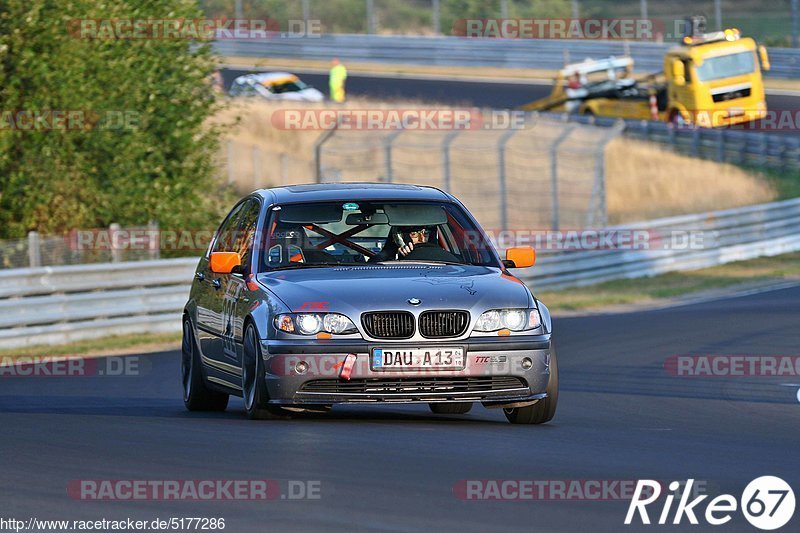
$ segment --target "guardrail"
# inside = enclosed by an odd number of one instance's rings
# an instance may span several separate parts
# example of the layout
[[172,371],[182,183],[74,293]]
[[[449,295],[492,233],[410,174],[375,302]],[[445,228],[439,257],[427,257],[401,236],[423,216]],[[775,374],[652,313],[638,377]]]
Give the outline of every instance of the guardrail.
[[[771,256],[800,250],[800,198],[787,201],[763,204],[699,214],[666,218],[606,228],[605,232],[624,231],[646,232],[648,245],[638,250],[612,250],[541,253],[535,267],[519,272],[519,276],[535,290],[550,290],[589,285],[611,280],[653,276],[669,272],[699,269],[762,256]],[[691,238],[703,242],[693,246],[686,243]]]
[[[226,40],[213,43],[218,54],[228,57],[284,58],[328,61],[335,56],[346,62],[487,67],[520,68],[558,70],[566,63],[580,61],[589,57],[595,58],[630,55],[634,59],[637,72],[648,73],[662,71],[665,52],[676,44],[643,42],[583,40],[507,39],[488,39],[453,37],[328,34],[299,38],[278,38],[262,40]],[[769,51],[772,68],[766,75],[781,78],[800,78],[800,49],[772,48]]]
[[[773,133],[752,130],[716,129],[689,127],[678,127],[664,122],[636,120],[626,120],[623,136],[658,143],[678,152],[694,157],[735,164],[769,168],[782,171],[790,170],[800,170],[800,135],[795,131],[788,131]],[[622,120],[616,118],[561,114],[562,120],[608,127],[618,124]]]
[[58,344],[89,338],[135,333],[179,332],[181,328],[179,317],[188,297],[189,287],[198,258],[179,259],[1,270],[0,275],[0,348],[11,348],[43,344]]
[[[197,258],[8,270],[0,271],[0,348],[62,343],[81,339],[118,334],[180,331],[180,314],[187,297]],[[536,267],[520,271],[518,275],[536,291],[588,285],[610,280],[651,276],[668,272],[695,269],[763,256],[775,255],[800,250],[800,199],[699,214],[667,218],[609,228],[604,231],[638,231],[647,233],[651,245],[645,249],[560,252],[540,250]],[[660,246],[676,235],[684,236],[697,232],[702,236],[702,246]]]

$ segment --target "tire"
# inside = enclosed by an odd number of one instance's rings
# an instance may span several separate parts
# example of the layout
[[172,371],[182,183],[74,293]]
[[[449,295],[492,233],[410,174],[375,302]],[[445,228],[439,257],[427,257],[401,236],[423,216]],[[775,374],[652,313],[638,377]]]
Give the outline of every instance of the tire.
[[429,403],[429,407],[432,412],[438,414],[446,414],[450,415],[461,414],[465,414],[469,412],[473,406],[473,402],[459,402],[455,403]]
[[229,395],[209,388],[203,376],[199,352],[196,345],[193,329],[189,318],[185,316],[183,324],[181,371],[183,390],[183,398],[186,408],[191,411],[223,411],[228,407]]
[[509,422],[516,424],[542,424],[550,421],[554,417],[556,410],[558,398],[558,368],[555,348],[551,346],[550,367],[550,375],[546,391],[548,397],[532,405],[519,408],[503,409],[505,415]]
[[675,128],[683,128],[688,125],[682,114],[677,110],[673,110],[669,116],[669,123]]
[[269,398],[264,378],[265,374],[264,363],[254,324],[250,323],[246,328],[244,338],[242,373],[242,391],[247,418],[254,420],[260,420],[286,418],[289,414],[278,407],[268,404]]

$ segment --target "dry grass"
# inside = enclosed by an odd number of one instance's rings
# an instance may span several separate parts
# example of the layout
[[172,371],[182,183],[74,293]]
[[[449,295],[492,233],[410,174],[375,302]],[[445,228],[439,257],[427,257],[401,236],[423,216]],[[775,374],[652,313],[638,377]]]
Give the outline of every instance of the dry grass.
[[[214,121],[222,123],[239,122],[228,134],[227,153],[222,156],[231,162],[229,170],[233,178],[228,180],[235,183],[240,192],[248,192],[256,188],[315,181],[314,155],[314,144],[324,132],[320,130],[286,130],[275,127],[272,123],[273,113],[280,110],[293,109],[328,109],[332,104],[326,102],[317,104],[268,102],[260,100],[234,101],[231,106],[219,113]],[[388,103],[352,98],[344,106],[356,109],[391,109],[401,107],[426,108],[442,108],[432,105],[409,101]],[[254,155],[254,147],[258,147],[258,153]],[[255,165],[259,167],[258,172],[254,172]]]
[[762,177],[732,165],[691,158],[664,150],[653,144],[627,139],[617,139],[609,145],[607,156],[607,198],[610,221],[614,223],[633,221],[728,208],[771,201],[777,198],[777,192],[770,182]]
[[[609,145],[607,156],[607,198],[610,223],[618,223],[767,202],[776,199],[777,193],[771,182],[762,176],[735,166],[690,158],[664,150],[653,144],[627,139],[617,139]],[[310,104],[273,103],[255,100],[234,103],[215,119],[229,124],[239,118],[239,124],[231,129],[225,157],[229,162],[230,176],[242,193],[256,188],[293,183],[314,181],[314,144],[323,132],[316,130],[295,131],[278,129],[271,121],[274,112],[283,109],[312,108],[323,109],[331,103]],[[433,108],[437,106],[415,102],[377,102],[364,99],[351,99],[345,106],[356,109]],[[475,176],[461,176],[466,183],[485,183],[486,168],[495,169],[494,157],[487,152],[486,165],[474,165]],[[415,162],[424,168],[427,160],[439,162],[440,157],[428,148],[421,148]],[[532,142],[549,137],[549,132],[545,125],[530,133]],[[547,164],[527,168],[531,172],[549,172]],[[365,143],[379,133],[361,133]],[[469,206],[471,191],[459,191]],[[572,164],[576,172],[592,171]],[[521,135],[516,144],[529,142]],[[428,173],[438,176],[439,171],[431,168]],[[465,135],[459,143],[468,140]],[[487,136],[485,142],[493,142]],[[587,137],[586,143],[593,142]]]

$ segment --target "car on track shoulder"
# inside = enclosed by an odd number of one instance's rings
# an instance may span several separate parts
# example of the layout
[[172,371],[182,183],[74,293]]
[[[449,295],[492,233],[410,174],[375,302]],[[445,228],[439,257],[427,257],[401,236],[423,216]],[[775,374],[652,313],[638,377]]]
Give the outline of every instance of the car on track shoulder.
[[225,410],[230,395],[242,396],[248,418],[281,417],[304,411],[326,411],[336,404],[427,403],[435,414],[466,414],[476,402],[502,410],[511,423],[545,423],[553,418],[558,400],[558,370],[549,311],[510,270],[531,267],[536,257],[533,248],[510,248],[503,261],[478,223],[457,198],[436,188],[409,185],[350,183],[288,186],[257,191],[239,201],[221,223],[199,264],[183,316],[182,373],[184,403],[189,410]]
[[308,102],[321,102],[325,96],[317,89],[306,84],[295,75],[285,72],[264,72],[244,75],[236,78],[233,82],[229,91],[229,96],[238,97],[260,96],[265,99],[270,100],[303,101]]

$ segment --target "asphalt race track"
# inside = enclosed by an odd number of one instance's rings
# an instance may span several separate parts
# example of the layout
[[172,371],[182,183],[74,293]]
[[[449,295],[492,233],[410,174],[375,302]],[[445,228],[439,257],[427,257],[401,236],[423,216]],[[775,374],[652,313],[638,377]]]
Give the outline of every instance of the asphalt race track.
[[[362,96],[379,99],[404,99],[447,104],[496,108],[513,108],[548,95],[551,88],[549,83],[517,83],[479,80],[471,81],[460,79],[449,80],[417,78],[394,78],[386,76],[371,76],[359,74],[350,74],[347,80],[347,93],[352,96]],[[768,94],[767,99],[768,109],[800,111],[800,95],[776,94]],[[303,81],[328,95],[328,78],[326,74],[297,72]],[[237,69],[222,69],[224,84],[227,89],[235,78],[254,71]]]
[[[562,394],[556,420],[545,426],[511,426],[499,412],[478,407],[466,416],[433,416],[425,406],[358,406],[334,409],[329,415],[282,421],[247,421],[238,398],[221,414],[188,413],[182,406],[177,351],[141,357],[139,377],[0,377],[0,455],[3,459],[1,493],[5,516],[62,519],[224,517],[227,531],[346,530],[509,531],[641,531],[660,527],[623,527],[628,501],[470,501],[457,498],[453,489],[460,480],[687,480],[703,480],[712,496],[728,492],[738,498],[747,482],[762,475],[778,475],[795,488],[800,487],[800,461],[796,460],[800,429],[799,378],[693,378],[671,376],[663,367],[669,355],[721,354],[797,355],[800,337],[800,287],[670,309],[626,314],[556,319]],[[83,479],[257,479],[319,481],[321,498],[312,500],[228,501],[83,501],[67,496],[68,482]],[[745,531],[751,528],[740,513],[718,531]],[[784,530],[796,530],[798,516]],[[650,513],[657,520],[661,505]]]

